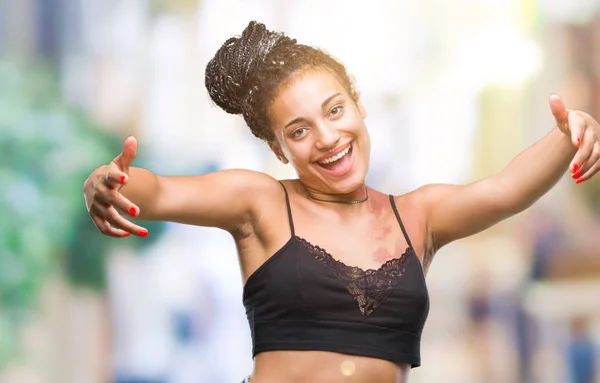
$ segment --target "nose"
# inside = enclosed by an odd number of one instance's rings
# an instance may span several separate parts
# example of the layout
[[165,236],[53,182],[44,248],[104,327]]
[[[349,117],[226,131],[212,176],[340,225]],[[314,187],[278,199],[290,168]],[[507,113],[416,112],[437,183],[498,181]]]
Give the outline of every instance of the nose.
[[339,142],[340,138],[340,134],[338,130],[331,126],[325,123],[321,123],[316,127],[317,133],[316,147],[320,150],[326,150],[335,148]]

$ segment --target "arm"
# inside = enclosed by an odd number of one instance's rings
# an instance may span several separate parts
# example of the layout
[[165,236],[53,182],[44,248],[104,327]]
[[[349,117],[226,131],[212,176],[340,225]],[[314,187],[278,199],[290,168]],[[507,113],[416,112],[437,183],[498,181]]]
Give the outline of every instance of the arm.
[[427,218],[429,235],[434,249],[438,249],[449,242],[478,233],[503,220],[524,210],[530,206],[555,185],[568,168],[575,171],[574,178],[578,178],[578,183],[590,177],[599,170],[600,148],[598,144],[599,125],[590,117],[580,112],[570,112],[553,105],[553,112],[557,120],[557,127],[539,141],[521,153],[501,172],[488,178],[464,186],[446,185],[429,185],[422,188]]
[[145,169],[137,168],[131,168],[129,183],[122,190],[123,195],[139,206],[139,219],[176,222],[201,226],[217,227],[230,231],[234,231],[244,224],[250,222],[256,215],[256,204],[282,192],[281,187],[274,178],[262,173],[246,170],[225,170],[197,176],[174,176],[168,177],[158,176]]
[[257,216],[257,205],[282,192],[276,180],[266,174],[245,170],[226,170],[198,176],[183,176],[167,177],[159,176],[146,169],[130,167],[135,156],[137,144],[134,138],[128,138],[125,143],[123,152],[107,165],[97,168],[84,183],[84,195],[90,216],[101,232],[114,237],[123,237],[133,233],[140,235],[148,235],[145,229],[127,220],[124,216],[135,217],[141,220],[162,220],[196,225],[218,227],[234,233]]

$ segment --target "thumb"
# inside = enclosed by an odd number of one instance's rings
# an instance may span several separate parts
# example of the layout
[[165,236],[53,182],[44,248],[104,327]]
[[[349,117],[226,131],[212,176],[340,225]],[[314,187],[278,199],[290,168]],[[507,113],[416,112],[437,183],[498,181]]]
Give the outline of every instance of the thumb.
[[551,111],[556,121],[557,126],[562,132],[571,137],[573,143],[576,143],[578,139],[575,134],[575,132],[570,131],[569,122],[569,109],[566,108],[560,96],[556,94],[551,94],[549,101]]
[[550,108],[555,119],[558,124],[568,124],[568,111],[564,105],[561,98],[556,94],[552,94],[549,100]]
[[128,173],[131,164],[135,158],[137,151],[137,141],[134,136],[130,136],[125,140],[122,152],[112,161],[118,166],[121,171]]

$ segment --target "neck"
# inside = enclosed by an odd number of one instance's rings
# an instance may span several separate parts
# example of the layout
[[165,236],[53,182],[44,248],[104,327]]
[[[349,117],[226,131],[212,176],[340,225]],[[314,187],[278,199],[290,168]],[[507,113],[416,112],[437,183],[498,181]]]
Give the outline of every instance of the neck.
[[345,194],[336,194],[319,192],[313,189],[306,187],[305,186],[307,197],[308,198],[314,201],[324,203],[331,203],[352,205],[361,204],[365,202],[369,199],[369,192],[367,186],[363,184],[353,192]]

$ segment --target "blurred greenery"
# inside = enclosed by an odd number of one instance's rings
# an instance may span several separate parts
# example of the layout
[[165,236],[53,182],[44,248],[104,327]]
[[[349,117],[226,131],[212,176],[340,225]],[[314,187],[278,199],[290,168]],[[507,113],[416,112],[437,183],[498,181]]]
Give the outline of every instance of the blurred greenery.
[[158,238],[164,227],[162,223],[145,223],[154,236],[146,238],[131,237],[121,240],[103,236],[96,228],[88,216],[83,199],[82,186],[85,179],[94,168],[109,161],[121,150],[122,138],[103,130],[89,119],[84,112],[66,102],[61,94],[58,76],[50,66],[37,62],[31,63],[5,59],[0,61],[0,184],[2,190],[0,197],[0,368],[18,353],[18,330],[35,309],[35,303],[44,279],[53,275],[66,275],[72,286],[89,288],[102,292],[105,286],[105,273],[104,260],[109,248],[116,245],[139,246],[148,245]]

